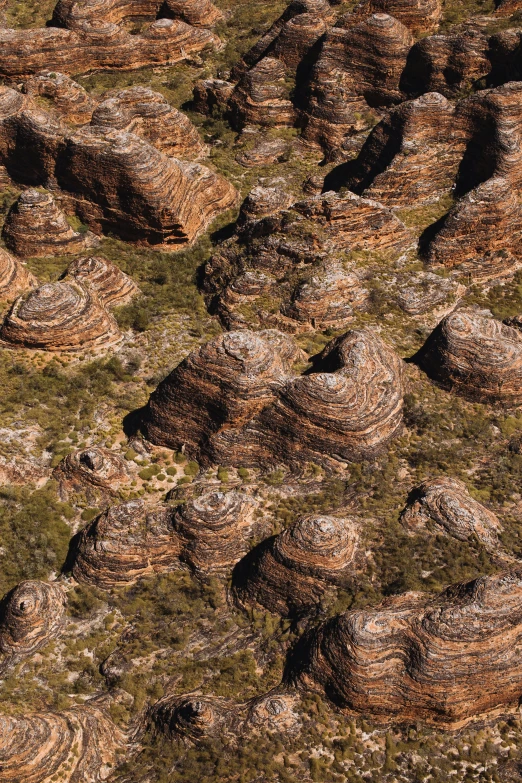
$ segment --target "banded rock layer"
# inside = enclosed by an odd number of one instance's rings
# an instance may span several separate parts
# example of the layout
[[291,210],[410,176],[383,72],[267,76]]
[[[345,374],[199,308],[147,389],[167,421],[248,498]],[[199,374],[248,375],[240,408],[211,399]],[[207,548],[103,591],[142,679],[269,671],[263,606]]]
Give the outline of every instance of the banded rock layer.
[[2,599],[0,626],[0,651],[2,655],[0,662],[0,674],[9,667],[31,656],[53,639],[57,637],[63,625],[66,601],[65,593],[59,584],[37,581],[25,581],[20,583]]
[[23,192],[11,208],[6,218],[2,231],[2,236],[8,249],[22,257],[34,257],[77,253],[83,251],[93,243],[93,237],[73,230],[65,215],[57,206],[51,193],[43,193],[32,188]]
[[495,550],[498,546],[498,535],[501,530],[501,526],[497,516],[471,497],[464,483],[456,479],[441,477],[424,481],[410,493],[408,504],[401,515],[401,523],[409,530],[413,532],[427,528],[442,531],[459,540],[468,540],[474,536],[488,549]]
[[354,561],[358,544],[359,531],[353,520],[332,516],[308,515],[301,518],[288,529],[256,547],[235,569],[233,585],[234,596],[240,605],[259,604],[273,612],[286,616],[299,615],[310,611],[321,602],[325,595],[329,584],[339,584],[354,572]]
[[442,16],[442,5],[440,0],[363,0],[354,10],[354,15],[364,17],[376,13],[384,13],[389,14],[396,18],[417,36],[423,34],[434,32],[437,28]]
[[71,278],[84,286],[91,287],[95,290],[100,301],[107,307],[119,306],[128,302],[140,291],[131,278],[120,270],[115,264],[100,256],[76,258],[69,266],[66,272],[65,279]]
[[61,496],[67,497],[70,492],[78,492],[93,487],[113,495],[122,484],[128,480],[129,474],[125,460],[113,451],[100,447],[92,447],[73,452],[65,457],[53,471],[53,476],[59,483]]
[[125,736],[102,710],[93,704],[88,703],[60,712],[38,712],[16,717],[0,715],[0,783],[46,783],[58,775],[62,783],[96,783],[107,778],[107,771],[116,763],[118,751],[124,750]]
[[522,639],[522,570],[517,568],[451,586],[435,597],[420,593],[407,593],[389,598],[375,608],[347,612],[322,625],[305,639],[289,666],[287,678],[306,687],[321,690],[342,709],[367,714],[379,719],[408,721],[425,720],[454,728],[462,725],[471,718],[495,709],[515,705],[521,695],[520,647]]
[[189,356],[162,382],[150,398],[142,423],[146,435],[153,443],[177,449],[185,447],[187,453],[206,464],[257,466],[276,462],[299,463],[310,461],[322,464],[374,453],[398,431],[402,421],[402,376],[400,360],[386,344],[366,330],[358,330],[335,339],[323,351],[312,374],[292,378],[288,363],[297,355],[291,340],[276,332],[234,332],[218,337]]
[[53,351],[75,351],[110,347],[122,338],[114,319],[100,302],[94,291],[75,282],[60,281],[56,283],[47,283],[34,290],[25,298],[21,297],[15,302],[6,316],[0,330],[0,338],[6,343],[14,346]]
[[416,356],[415,361],[429,376],[444,386],[470,399],[495,403],[499,402],[511,405],[519,405],[522,401],[522,336],[519,330],[495,320],[489,311],[479,311],[471,309],[458,309],[443,319],[429,337]]
[[152,21],[159,15],[169,15],[198,27],[211,27],[221,18],[221,14],[210,0],[166,0],[163,4],[163,0],[81,0],[59,0],[53,12],[53,25],[74,29],[80,27],[86,22],[100,21],[118,24],[129,20]]
[[0,248],[0,299],[10,301],[16,298],[20,293],[36,286],[37,280],[21,263],[2,248]]
[[26,80],[23,86],[23,92],[34,98],[43,98],[50,104],[55,113],[71,124],[81,125],[90,122],[96,103],[94,99],[75,81],[65,74],[48,71],[34,76]]

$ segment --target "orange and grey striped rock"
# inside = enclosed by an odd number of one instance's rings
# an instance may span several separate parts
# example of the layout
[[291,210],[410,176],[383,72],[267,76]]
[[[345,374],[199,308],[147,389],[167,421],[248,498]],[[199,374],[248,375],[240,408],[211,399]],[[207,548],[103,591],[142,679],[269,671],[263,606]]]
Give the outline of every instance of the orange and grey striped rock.
[[64,279],[72,279],[83,285],[94,289],[100,301],[109,308],[127,303],[139,293],[139,289],[132,279],[124,273],[112,262],[101,256],[91,256],[77,258],[69,265]]
[[84,251],[96,241],[92,234],[84,234],[74,231],[63,212],[58,207],[51,193],[39,191],[31,188],[23,192],[10,209],[2,229],[2,237],[8,249],[20,257],[33,257],[72,254]]
[[499,546],[498,536],[501,531],[501,525],[496,515],[470,496],[465,484],[458,479],[443,477],[425,480],[413,489],[409,496],[407,505],[401,515],[401,522],[405,528],[413,532],[426,529],[436,532],[443,532],[459,540],[468,540],[476,537],[487,549],[494,550]]
[[221,12],[208,0],[168,0],[164,3],[160,0],[59,0],[53,12],[53,24],[59,27],[65,27],[71,29],[76,29],[86,22],[102,21],[118,24],[122,22],[133,20],[152,22],[163,13],[198,27],[212,27],[221,17]]
[[233,591],[235,599],[240,606],[260,605],[285,617],[305,614],[314,610],[324,598],[332,584],[340,584],[356,571],[354,562],[358,545],[359,533],[357,524],[352,520],[339,516],[310,514],[302,517],[283,532],[257,546],[235,567],[233,581]]
[[90,122],[96,103],[82,86],[65,74],[52,72],[44,72],[30,78],[23,84],[23,92],[34,98],[42,98],[49,102],[56,114],[71,124],[81,125]]
[[217,24],[223,17],[222,12],[209,0],[165,0],[164,5],[164,9],[166,13],[195,27],[210,28]]
[[217,572],[230,573],[232,568],[248,551],[250,539],[252,535],[253,517],[257,504],[250,496],[236,492],[209,491],[189,501],[178,509],[173,518],[174,528],[181,541],[180,559],[197,572],[205,574]]
[[0,248],[0,300],[7,301],[12,301],[22,293],[38,285],[36,278],[29,272],[23,264],[12,256],[2,248]]
[[22,716],[0,715],[0,783],[45,783],[58,778],[61,783],[97,783],[106,779],[108,770],[116,764],[118,751],[123,751],[126,744],[126,737],[103,710],[92,701],[58,712],[30,712]]
[[148,509],[138,500],[110,507],[89,524],[81,533],[75,556],[73,575],[80,582],[95,585],[105,589],[134,583],[142,577],[168,572],[179,568],[180,541],[172,526],[172,510],[165,506]]
[[137,86],[128,89],[113,91],[105,94],[103,99],[93,111],[91,125],[103,128],[111,128],[137,134],[168,155],[184,159],[192,159],[202,156],[205,152],[205,147],[201,140],[197,130],[186,115],[171,106],[161,94],[144,87]]
[[288,86],[285,80],[286,73],[284,64],[280,60],[273,57],[265,57],[242,76],[229,100],[228,109],[233,127],[238,130],[242,130],[246,125],[253,124],[270,127],[276,127],[293,126],[296,119],[296,112],[292,103]]
[[60,584],[37,581],[25,581],[20,583],[3,598],[0,609],[0,674],[8,668],[31,656],[59,634],[64,622],[66,595]]
[[386,13],[396,18],[417,36],[435,32],[442,17],[442,3],[438,0],[362,0],[355,8],[353,12],[354,17],[366,17],[374,13]]
[[495,709],[515,706],[520,699],[522,673],[519,650],[522,639],[522,570],[518,567],[490,576],[482,576],[470,582],[452,585],[437,596],[421,593],[407,593],[391,597],[375,608],[347,612],[327,622],[312,632],[301,644],[288,669],[288,679],[303,687],[322,691],[343,710],[360,713],[382,720],[409,721],[424,720],[456,729],[470,719]]
[[56,283],[47,283],[37,288],[25,297],[17,299],[6,316],[0,330],[0,339],[12,346],[53,351],[82,351],[95,348],[105,349],[117,343],[121,337],[116,321],[105,308],[93,290],[72,281],[61,281]]
[[125,461],[120,455],[109,449],[100,447],[91,447],[91,448],[75,451],[65,457],[53,471],[53,476],[59,483],[60,496],[67,498],[70,492],[81,492],[93,487],[111,495],[116,493],[119,487],[129,480],[129,472]]
[[522,401],[522,335],[518,329],[506,325],[494,318],[490,312],[471,309],[459,309],[442,319],[413,360],[432,378],[445,387],[472,400],[510,405],[520,405]]

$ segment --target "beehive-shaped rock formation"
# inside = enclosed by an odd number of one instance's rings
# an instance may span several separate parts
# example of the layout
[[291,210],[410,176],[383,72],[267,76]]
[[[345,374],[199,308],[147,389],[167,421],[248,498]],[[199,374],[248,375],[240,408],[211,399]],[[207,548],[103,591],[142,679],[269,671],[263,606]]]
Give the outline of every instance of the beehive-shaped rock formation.
[[522,210],[510,181],[500,177],[494,177],[480,185],[461,199],[448,214],[440,229],[424,250],[428,263],[435,267],[455,268],[464,273],[468,273],[473,280],[486,280],[500,278],[513,273],[522,262],[522,253],[519,246],[522,235]]
[[420,35],[434,32],[437,28],[442,16],[442,5],[440,0],[362,0],[353,11],[355,17],[365,17],[375,13],[384,13],[389,14],[396,18],[416,35]]
[[208,0],[167,0],[163,4],[162,0],[103,0],[59,0],[54,10],[52,21],[54,25],[71,29],[80,28],[86,22],[100,21],[118,24],[125,21],[135,20],[140,21],[154,21],[158,15],[168,15],[197,27],[212,27],[221,17],[221,12]]
[[81,130],[69,138],[61,164],[59,182],[64,189],[78,196],[78,210],[89,224],[98,224],[101,228],[115,231],[126,239],[145,239],[153,244],[182,244],[193,241],[222,210],[232,206],[236,198],[235,189],[227,181],[207,168],[195,163],[187,163],[168,157],[154,147],[133,134],[109,129],[89,127]]
[[36,286],[37,282],[36,278],[17,260],[1,247],[0,250],[0,299],[6,301],[10,301],[16,298],[20,293]]
[[241,131],[247,124],[255,124],[271,127],[293,126],[296,118],[295,108],[289,98],[289,90],[285,80],[285,68],[281,60],[271,57],[265,57],[249,71],[242,76],[229,101],[229,109],[232,123],[234,128]]
[[100,301],[107,307],[119,306],[128,302],[140,291],[131,278],[120,270],[114,263],[100,256],[91,256],[75,259],[69,266],[66,273],[65,279],[73,279],[85,286],[90,286],[95,290]]
[[349,18],[346,26],[342,26],[342,20],[327,33],[320,53],[312,73],[303,118],[304,127],[303,138],[322,147],[328,158],[335,158],[347,136],[367,126],[371,107],[389,106],[401,101],[403,97],[400,86],[400,80],[413,39],[410,32],[399,21],[388,15],[379,13],[371,16],[359,24],[352,26]]
[[219,736],[236,723],[238,716],[238,705],[227,699],[197,695],[183,696],[172,696],[168,695],[155,704],[150,712],[150,719],[153,727],[164,734],[186,740],[196,741],[206,737]]
[[82,86],[65,74],[50,72],[44,72],[30,78],[23,84],[23,92],[34,98],[42,98],[47,100],[55,112],[69,123],[81,125],[90,122],[96,103]]
[[80,491],[93,487],[110,494],[115,493],[121,485],[128,480],[129,475],[125,460],[118,454],[108,449],[100,447],[91,447],[91,448],[75,451],[65,457],[53,471],[53,477],[59,482],[61,495],[65,497],[69,492]]
[[268,609],[284,616],[299,615],[311,611],[325,597],[329,584],[342,582],[354,569],[354,562],[359,536],[357,525],[351,520],[333,516],[308,515],[301,518],[282,533],[257,546],[235,569],[233,587],[236,600],[242,605],[259,604]]
[[0,783],[46,783],[58,775],[62,783],[75,783],[80,780],[86,783],[95,783],[106,778],[106,771],[115,764],[118,751],[124,750],[125,735],[100,708],[90,702],[59,712],[37,712],[15,717],[0,715]]
[[144,87],[138,86],[109,93],[93,112],[91,124],[96,127],[111,128],[136,134],[142,137],[169,156],[192,159],[204,154],[205,148],[194,125],[190,121],[186,115],[171,106],[161,94]]
[[0,609],[0,672],[32,655],[59,634],[64,620],[66,599],[64,590],[57,584],[34,581],[25,581],[20,583],[3,598]]
[[175,448],[186,447],[187,453],[198,455],[211,450],[213,437],[222,429],[245,424],[275,399],[276,389],[281,386],[289,371],[291,362],[298,354],[296,346],[290,339],[275,331],[254,332],[242,331],[221,335],[193,352],[160,384],[149,400],[144,422],[147,437],[153,442]]
[[34,257],[51,255],[72,254],[80,252],[92,243],[92,237],[74,231],[63,212],[58,208],[51,193],[30,189],[23,192],[11,208],[8,214],[2,230],[2,236],[8,249],[22,257]]
[[290,664],[289,677],[305,686],[320,689],[341,708],[382,719],[406,721],[425,720],[457,728],[469,719],[496,708],[511,706],[519,701],[521,688],[520,657],[518,652],[522,634],[522,570],[516,568],[498,574],[451,586],[435,597],[420,593],[408,593],[390,598],[375,608],[347,612],[326,623],[310,635]]
[[222,12],[209,0],[165,0],[164,7],[166,12],[170,13],[176,18],[181,19],[185,22],[195,27],[212,27],[223,18]]
[[362,149],[345,184],[347,188],[391,207],[405,208],[436,200],[452,188],[466,147],[466,135],[451,103],[439,93],[428,93],[415,100],[404,103],[377,125],[370,135]]
[[474,400],[504,403],[508,405],[518,405],[522,403],[522,335],[519,330],[504,324],[492,317],[491,312],[469,309],[458,309],[443,319],[434,330],[414,359],[426,373],[445,387]]
[[468,540],[475,537],[487,548],[493,550],[498,546],[498,535],[502,527],[496,515],[471,497],[464,483],[456,479],[444,477],[426,480],[412,491],[408,499],[408,503],[401,515],[401,523],[409,530],[413,532],[424,529],[442,531],[459,540]]
[[141,577],[171,571],[179,566],[180,542],[172,527],[172,511],[164,506],[151,510],[146,509],[142,501],[129,501],[121,505],[110,507],[95,519],[82,531],[75,556],[73,574],[78,581],[96,585],[106,589],[135,582]]
[[189,501],[178,509],[173,519],[173,525],[182,542],[180,558],[195,570],[203,573],[222,572],[228,573],[247,551],[253,523],[253,513],[256,507],[255,501],[247,495],[236,492],[211,491]]
[[6,343],[16,346],[53,351],[75,351],[98,348],[107,348],[120,340],[121,336],[115,321],[99,300],[94,291],[74,282],[61,281],[56,283],[47,283],[34,290],[25,298],[21,297],[15,302],[5,318],[0,330],[0,338]]

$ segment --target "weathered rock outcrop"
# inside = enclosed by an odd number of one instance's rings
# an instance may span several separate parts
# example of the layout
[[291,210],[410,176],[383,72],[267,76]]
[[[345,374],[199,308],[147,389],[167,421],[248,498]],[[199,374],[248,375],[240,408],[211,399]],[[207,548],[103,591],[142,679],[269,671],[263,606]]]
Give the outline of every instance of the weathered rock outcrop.
[[392,112],[376,126],[365,143],[344,184],[350,190],[376,200],[390,207],[409,207],[437,200],[453,187],[466,146],[466,134],[452,104],[439,93],[428,93],[415,100],[406,102]]
[[258,166],[266,166],[281,162],[285,159],[289,151],[289,143],[282,139],[263,139],[253,147],[240,152],[236,157],[237,162],[247,168],[252,168]]
[[221,246],[205,267],[203,286],[210,311],[216,313],[228,329],[255,323],[295,332],[316,328],[342,328],[348,324],[356,311],[366,308],[368,293],[365,284],[366,271],[347,258],[347,254],[361,252],[368,254],[369,264],[373,253],[380,258],[405,252],[413,243],[412,235],[392,212],[377,202],[348,193],[342,196],[329,192],[289,206],[291,198],[279,189],[257,187],[249,195],[242,206],[238,220],[236,239]]
[[85,22],[101,21],[118,24],[125,21],[135,20],[142,21],[154,21],[158,15],[172,16],[197,27],[211,27],[221,18],[221,14],[210,0],[166,0],[163,4],[163,0],[121,0],[84,0],[80,2],[76,0],[59,0],[54,10],[52,21],[54,25],[71,29],[81,28]]
[[229,100],[228,108],[232,125],[236,130],[242,130],[247,124],[255,124],[271,127],[293,126],[296,119],[296,113],[290,98],[290,92],[288,86],[285,82],[285,67],[281,61],[272,57],[266,57],[258,63],[241,77]]
[[326,595],[329,585],[343,583],[355,570],[354,563],[359,535],[358,527],[353,520],[335,516],[321,516],[313,514],[301,518],[283,532],[256,547],[234,569],[233,590],[236,601],[242,606],[259,604],[273,612],[286,616],[302,615],[313,610]]
[[404,97],[401,91],[400,80],[413,39],[407,28],[396,19],[386,14],[378,13],[353,27],[350,15],[342,19],[326,34],[321,51],[312,72],[303,115],[303,138],[322,147],[328,159],[334,159],[346,138],[354,133],[367,127],[372,108],[389,106],[400,102]]
[[25,581],[20,583],[3,598],[0,607],[0,673],[4,672],[7,668],[31,656],[53,639],[57,637],[62,627],[65,613],[66,596],[62,587],[57,584],[38,581]]
[[109,128],[134,133],[142,137],[169,156],[192,159],[199,157],[205,152],[205,148],[195,127],[184,113],[172,107],[162,95],[147,88],[139,86],[116,91],[104,95],[104,100],[93,111],[91,123],[94,127]]
[[276,462],[299,463],[307,462],[328,463],[373,454],[398,431],[402,418],[402,389],[400,360],[386,344],[367,330],[349,332],[329,343],[320,356],[313,373],[295,378],[290,376],[289,363],[297,355],[293,342],[278,332],[233,332],[215,339],[189,356],[163,381],[151,396],[142,421],[145,434],[153,443],[178,449],[184,446],[187,453],[204,462],[224,465],[257,466]]
[[437,532],[442,531],[459,540],[468,540],[475,537],[488,549],[495,550],[498,546],[498,535],[501,530],[501,526],[497,516],[471,497],[464,483],[456,479],[444,477],[427,480],[412,490],[408,499],[408,503],[401,515],[401,522],[409,531],[416,532],[427,529]]
[[476,281],[500,278],[513,273],[522,263],[520,244],[522,237],[522,209],[510,181],[498,176],[481,184],[457,202],[447,215],[438,231],[424,249],[424,254],[429,265],[433,267],[456,268],[459,272],[468,274]]
[[92,256],[75,259],[69,266],[65,275],[65,279],[72,279],[85,286],[91,287],[95,290],[99,300],[107,307],[119,306],[128,302],[139,292],[138,287],[130,277],[124,273],[112,262],[100,256]]
[[37,282],[36,278],[17,260],[1,247],[0,250],[0,300],[7,301],[11,301],[17,297],[20,293],[36,286]]
[[519,330],[504,324],[492,317],[491,312],[469,309],[458,309],[443,319],[428,338],[426,342],[414,358],[415,362],[432,378],[445,387],[474,400],[504,403],[508,405],[518,405],[522,403],[522,335]]
[[496,708],[511,706],[519,701],[521,689],[519,648],[522,634],[522,569],[516,568],[498,574],[451,586],[435,597],[420,593],[408,593],[390,598],[375,608],[348,612],[326,623],[308,637],[290,663],[287,678],[304,686],[322,690],[340,707],[382,719],[408,721],[425,720],[457,728],[471,718]]
[[0,75],[12,78],[27,77],[44,71],[59,72],[66,74],[105,70],[133,70],[147,66],[172,65],[206,49],[215,48],[220,40],[208,30],[195,28],[182,21],[163,18],[153,22],[137,35],[132,35],[116,24],[97,19],[79,22],[74,30],[51,27],[39,29],[0,29]]
[[96,585],[105,589],[133,583],[144,576],[171,571],[179,566],[180,542],[172,527],[172,509],[162,506],[151,510],[146,508],[142,501],[136,500],[108,508],[83,530],[78,543],[72,574],[78,581]]
[[211,491],[189,501],[178,509],[173,518],[173,526],[181,541],[180,559],[196,571],[204,573],[222,572],[229,573],[233,567],[248,550],[249,542],[252,533],[253,513],[257,504],[251,497],[237,492]]
[[178,18],[195,27],[210,28],[223,18],[222,12],[209,0],[165,0],[164,5],[164,11],[165,15],[171,15],[175,18]]
[[33,257],[81,253],[93,243],[94,237],[88,234],[82,234],[73,230],[64,213],[58,208],[51,193],[38,191],[32,188],[23,192],[10,209],[2,230],[2,237],[8,249],[22,257]]
[[416,274],[409,272],[398,278],[398,289],[395,300],[401,310],[409,315],[416,316],[432,311],[440,311],[440,318],[454,308],[456,304],[466,292],[466,286],[453,279],[443,277],[437,274],[422,271]]
[[11,345],[53,351],[81,351],[89,349],[110,347],[120,340],[121,336],[116,322],[102,304],[93,290],[72,281],[62,281],[55,283],[46,283],[24,297],[17,299],[6,316],[0,330],[0,339]]
[[118,751],[124,750],[125,736],[99,706],[89,702],[60,712],[38,712],[16,717],[0,715],[0,783],[45,783],[57,775],[62,783],[75,783],[80,780],[85,783],[96,783],[105,779],[107,770],[115,765]]
[[442,16],[442,5],[440,0],[363,0],[355,8],[353,13],[354,17],[366,17],[375,13],[384,13],[389,14],[396,18],[416,35],[431,33],[437,29]]
[[46,100],[57,114],[69,123],[81,125],[90,122],[94,110],[97,102],[91,98],[84,88],[65,74],[48,71],[29,78],[23,85],[23,92],[34,98],[42,98]]
[[110,495],[115,494],[120,486],[128,480],[129,474],[125,460],[118,454],[108,449],[100,447],[93,447],[73,452],[65,457],[53,471],[53,476],[59,483],[61,497],[67,497],[72,492],[79,492],[94,487]]

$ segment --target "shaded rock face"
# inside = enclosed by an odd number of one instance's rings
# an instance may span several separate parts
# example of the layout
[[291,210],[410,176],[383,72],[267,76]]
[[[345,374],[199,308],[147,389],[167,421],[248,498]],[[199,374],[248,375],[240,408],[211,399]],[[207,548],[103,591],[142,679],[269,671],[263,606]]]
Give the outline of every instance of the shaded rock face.
[[449,389],[470,399],[518,406],[522,400],[522,336],[519,330],[494,319],[489,311],[479,311],[471,309],[459,309],[444,318],[434,330],[413,360],[431,377]]
[[74,282],[61,281],[56,283],[47,283],[32,291],[24,298],[17,299],[6,316],[0,330],[0,338],[6,343],[16,346],[53,351],[77,351],[92,348],[107,348],[120,340],[121,336],[115,320],[104,307],[93,290]]
[[8,214],[2,230],[2,237],[8,249],[22,257],[34,257],[51,255],[72,254],[80,252],[91,244],[94,237],[75,232],[68,222],[66,216],[57,206],[51,194],[30,189],[23,192],[11,208]]
[[136,134],[142,137],[167,155],[187,159],[197,158],[204,154],[205,148],[195,127],[184,114],[171,106],[161,94],[139,86],[108,93],[92,114],[91,124],[96,127],[111,128]]
[[59,585],[37,581],[25,581],[20,583],[2,599],[0,610],[0,651],[2,655],[0,662],[0,674],[10,667],[31,656],[59,634],[63,624],[66,601],[65,593]]
[[322,690],[341,708],[387,719],[393,718],[406,721],[420,719],[456,728],[471,718],[493,709],[514,704],[520,698],[519,650],[522,627],[521,603],[522,571],[516,568],[498,574],[451,586],[435,597],[420,593],[408,593],[388,599],[373,609],[350,611],[331,620],[310,635],[290,664],[287,677],[303,686]]
[[127,71],[152,65],[172,65],[206,49],[215,48],[220,40],[208,30],[193,27],[182,21],[163,18],[153,22],[136,36],[116,24],[97,19],[80,21],[73,29],[60,29],[55,27],[22,30],[0,29],[0,75],[12,78],[29,76],[45,71],[60,72],[65,74],[104,70],[120,70]]
[[59,712],[39,712],[20,717],[0,716],[0,782],[5,783],[15,783],[22,780],[26,783],[44,783],[58,773],[63,783],[73,783],[80,780],[91,783],[104,779],[106,767],[115,765],[118,751],[123,749],[125,742],[124,734],[101,709],[89,703]]
[[210,311],[217,314],[227,329],[258,323],[291,332],[344,327],[353,319],[355,312],[366,307],[369,295],[365,285],[366,272],[347,257],[348,253],[369,252],[390,256],[404,252],[412,245],[412,236],[401,221],[389,210],[377,202],[348,193],[343,196],[330,192],[290,205],[292,198],[278,188],[253,188],[241,208],[235,238],[221,246],[205,267],[203,285]]
[[453,187],[466,146],[466,134],[452,104],[439,93],[428,93],[415,100],[403,103],[376,126],[365,143],[344,184],[352,191],[376,200],[391,208],[404,207],[435,201]]
[[456,268],[459,272],[466,273],[475,281],[499,278],[513,273],[522,261],[520,242],[522,235],[522,209],[510,182],[502,177],[494,177],[480,185],[461,199],[450,211],[444,220],[440,229],[423,250],[429,266],[435,267]]
[[63,73],[44,72],[27,79],[23,86],[23,92],[31,97],[47,99],[51,104],[54,111],[69,123],[81,125],[90,122],[96,103],[78,83]]
[[402,420],[402,388],[400,360],[388,346],[367,330],[351,331],[332,341],[322,353],[313,373],[293,378],[288,365],[296,356],[296,349],[291,340],[277,332],[232,332],[217,338],[187,357],[159,386],[151,396],[142,423],[146,436],[155,444],[178,449],[184,446],[187,453],[204,463],[250,467],[283,462],[290,464],[307,462],[328,463],[374,453],[398,431]]
[[245,559],[238,564],[234,572],[233,589],[235,599],[241,606],[258,604],[285,617],[305,614],[317,607],[325,596],[330,584],[339,584],[354,572],[354,562],[359,536],[358,527],[352,520],[333,516],[308,515],[300,518],[296,523],[282,533],[264,542],[249,553]]
[[401,522],[405,528],[413,532],[425,529],[444,532],[453,537],[463,541],[475,537],[487,548],[493,550],[498,547],[498,535],[501,530],[501,526],[497,516],[471,497],[464,483],[456,479],[442,477],[427,480],[414,489],[410,494],[407,505],[401,515]]
[[397,19],[415,35],[419,35],[434,32],[437,28],[442,16],[442,5],[440,0],[363,0],[354,10],[354,16],[365,17],[375,13],[383,13],[391,15]]
[[70,492],[78,492],[90,487],[98,488],[110,494],[115,494],[119,487],[128,480],[129,475],[125,460],[113,451],[100,447],[93,447],[73,452],[65,457],[53,471],[53,476],[59,483],[61,496],[67,497]]
[[311,75],[307,98],[303,110],[303,138],[322,147],[329,159],[334,158],[346,137],[366,127],[371,107],[389,106],[404,100],[399,83],[413,39],[411,34],[403,24],[389,15],[378,13],[371,16],[358,25],[342,27],[342,21],[328,31]]
[[236,492],[227,492],[214,491],[205,493],[199,497],[189,501],[178,509],[173,518],[173,526],[181,541],[180,559],[196,571],[205,573],[222,572],[228,573],[234,564],[248,551],[249,541],[252,534],[253,514],[257,504],[253,499],[246,495]]
[[10,301],[17,297],[20,293],[36,286],[37,282],[36,278],[17,260],[11,256],[8,252],[0,247],[0,299],[6,301]]
[[69,266],[65,275],[65,279],[72,279],[84,286],[94,288],[100,301],[107,307],[119,306],[128,302],[139,293],[139,289],[132,279],[124,273],[112,262],[100,256],[92,256],[75,259]]
[[142,501],[130,501],[121,505],[111,507],[101,514],[82,531],[77,548],[73,570],[74,577],[80,582],[91,584],[107,589],[136,582],[140,577],[171,571],[179,566],[180,542],[172,527],[172,510],[165,507],[159,507],[151,511],[146,509]]

